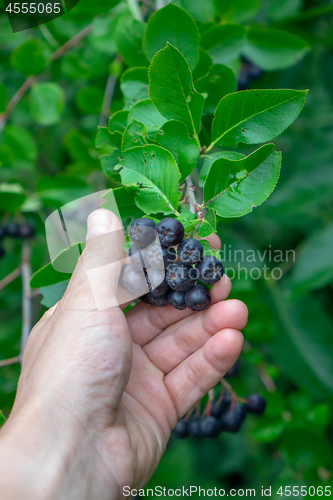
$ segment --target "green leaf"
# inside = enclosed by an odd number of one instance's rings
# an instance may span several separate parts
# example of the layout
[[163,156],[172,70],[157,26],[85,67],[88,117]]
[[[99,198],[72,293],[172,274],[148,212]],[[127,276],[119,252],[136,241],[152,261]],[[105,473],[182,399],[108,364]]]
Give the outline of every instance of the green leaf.
[[191,73],[186,61],[182,55],[178,50],[168,43],[168,45],[154,56],[149,69],[149,77],[150,81],[149,92],[152,101],[161,114],[166,118],[178,120],[185,124],[192,134],[198,134],[200,127],[201,115],[204,102],[204,97],[196,92],[193,86]]
[[30,105],[32,114],[37,123],[47,126],[53,125],[59,121],[64,107],[65,94],[62,88],[58,84],[50,82],[46,82],[44,83],[37,83],[32,86],[30,96]]
[[55,284],[40,288],[39,292],[43,295],[43,299],[41,300],[41,304],[46,307],[49,308],[53,307],[63,296],[67,288],[69,281],[67,280]]
[[91,162],[92,158],[89,152],[89,144],[85,136],[75,129],[71,129],[65,134],[63,138],[63,143],[68,153],[73,161],[82,161]]
[[216,25],[204,31],[201,36],[201,47],[207,51],[215,64],[225,64],[229,63],[239,56],[246,42],[246,32],[244,27],[234,24],[226,24],[222,25]]
[[143,124],[134,119],[132,119],[128,126],[127,126],[123,135],[122,142],[122,152],[130,148],[138,146],[143,146],[148,143],[147,133],[146,128]]
[[264,8],[266,13],[271,20],[278,21],[291,17],[299,13],[302,8],[303,4],[303,0],[266,0]]
[[107,127],[103,127],[99,126],[97,128],[97,133],[95,141],[95,146],[97,149],[103,147],[105,143],[115,147],[114,138],[112,134],[111,135]]
[[106,176],[113,178],[115,180],[120,181],[120,177],[118,171],[114,169],[117,166],[122,155],[120,150],[116,149],[109,154],[99,156],[102,168],[102,170]]
[[257,441],[263,443],[269,443],[274,441],[278,439],[282,435],[284,431],[286,426],[285,422],[281,419],[265,419],[266,420],[261,421],[257,428],[251,432],[252,437]]
[[110,118],[108,124],[108,130],[112,136],[111,140],[111,144],[113,144],[116,148],[120,149],[121,147],[122,136],[126,128],[129,114],[129,110],[121,110],[114,113]]
[[208,53],[203,49],[199,46],[199,59],[197,64],[193,72],[193,79],[194,81],[204,76],[208,73],[209,69],[212,65],[212,60]]
[[2,427],[6,420],[6,418],[3,414],[1,410],[0,411],[0,427]]
[[[137,192],[137,188],[128,188],[120,187],[107,192],[101,197],[107,200],[107,202],[103,204],[103,208],[113,210],[114,203],[113,196],[114,196],[121,218],[123,222],[129,219],[134,219],[141,218],[144,214],[137,206],[135,202],[135,195]],[[112,203],[109,205],[110,201]]]
[[250,27],[247,31],[247,42],[243,52],[250,60],[266,71],[273,71],[289,67],[299,62],[310,49],[308,43],[297,35],[278,30],[268,28]]
[[291,288],[294,295],[297,296],[323,287],[333,281],[333,261],[332,257],[333,241],[333,224],[331,224],[313,235],[307,240],[303,241],[292,269],[291,280]]
[[278,136],[296,119],[303,107],[307,91],[278,89],[276,90],[253,90],[237,92],[226,96],[222,98],[215,112],[215,118],[212,124],[212,144],[217,144],[229,147],[236,147],[239,142],[247,144],[256,144],[268,141]]
[[10,124],[5,127],[3,134],[4,141],[6,145],[10,147],[15,157],[15,158],[29,160],[27,161],[33,162],[37,157],[37,150],[35,141],[33,135],[27,130],[19,126]]
[[166,120],[160,113],[156,108],[150,99],[145,99],[140,101],[131,107],[129,111],[128,120],[128,124],[134,119],[142,124],[146,127],[147,133],[156,133],[162,126],[166,121]]
[[187,127],[179,121],[172,120],[165,123],[162,127],[162,134],[158,133],[155,138],[156,142],[169,151],[170,151],[175,159],[181,174],[180,181],[183,181],[192,171],[195,167],[199,157],[199,147],[194,137],[191,138],[188,133]]
[[278,334],[269,346],[269,351],[272,356],[283,368],[288,377],[301,387],[315,394],[317,398],[326,393],[333,399],[333,374],[332,370],[333,342],[332,332],[333,326],[331,319],[313,295],[306,295],[292,303],[288,303],[282,289],[276,285],[266,289],[272,294],[272,305],[276,312],[276,317],[279,322]]
[[7,91],[6,87],[2,84],[0,84],[0,113],[2,113],[6,110],[7,102]]
[[133,67],[142,66],[148,66],[149,63],[142,49],[142,40],[146,25],[136,20],[131,16],[124,16],[119,19],[115,32],[115,41],[119,51],[126,63]]
[[75,97],[75,101],[78,108],[82,113],[87,114],[99,114],[102,107],[104,94],[102,90],[98,87],[90,86],[81,88],[76,94]]
[[198,92],[202,94],[204,93],[208,94],[205,100],[204,112],[213,114],[219,102],[224,96],[237,90],[237,85],[235,76],[232,70],[226,66],[219,64],[212,66],[207,74],[194,82],[195,87]]
[[[45,287],[69,280],[76,266],[78,258],[82,251],[84,245],[82,242],[80,245],[76,244],[71,245],[66,249],[59,253],[55,259],[51,262],[37,271],[31,278],[30,283],[31,288],[38,288]],[[57,269],[62,269],[63,272],[59,272]]]
[[197,21],[201,23],[211,22],[214,21],[215,14],[213,0],[206,0],[203,2],[200,0],[172,0],[173,4],[177,5],[185,10]]
[[173,213],[178,214],[176,210],[180,196],[178,189],[178,183],[180,174],[175,161],[171,153],[159,146],[151,145],[147,145],[143,147],[137,147],[127,150],[119,164],[123,167],[120,173],[124,186],[140,187],[135,196],[135,200],[138,207],[147,214],[162,212],[167,213]]
[[169,43],[179,50],[186,60],[191,70],[195,68],[198,58],[199,32],[194,21],[186,11],[175,5],[170,3],[165,6],[154,13],[149,19],[144,37],[143,46],[144,51],[148,59],[151,60],[157,52],[164,48]]
[[214,209],[210,209],[203,220],[199,230],[199,235],[201,238],[205,238],[212,234],[216,232],[216,217]]
[[249,20],[256,14],[259,9],[260,5],[260,0],[214,0],[215,7],[218,12],[223,15],[223,21],[226,23],[232,22],[239,23],[245,22]]
[[8,211],[11,212],[15,212],[18,208],[22,206],[27,197],[25,192],[23,188],[20,184],[10,184],[2,183],[0,186],[0,210]]
[[238,160],[244,158],[244,155],[240,153],[231,151],[232,152],[226,151],[222,151],[215,153],[211,153],[207,155],[203,155],[202,157],[204,160],[199,172],[199,187],[203,187],[210,168],[213,162],[217,159],[222,158],[226,158],[232,160]]
[[199,221],[194,213],[193,213],[188,210],[182,210],[181,214],[176,217],[183,225],[185,230],[185,234],[191,231],[196,227],[199,222]]
[[265,201],[275,188],[279,176],[281,163],[281,153],[273,152],[273,144],[267,144],[243,159],[235,161],[222,158],[214,161],[210,169],[204,187],[204,200],[206,205],[215,210],[220,217],[226,217],[230,218],[243,216],[250,212],[256,207]]
[[121,90],[125,98],[125,109],[129,108],[137,102],[147,98],[149,98],[148,89],[148,68],[144,67],[135,68],[129,69],[123,73],[120,83]]
[[79,178],[61,174],[59,174],[55,177],[44,176],[39,179],[36,190],[38,195],[43,201],[46,206],[59,207],[91,193],[91,188],[88,187],[87,183]]
[[24,42],[13,50],[10,60],[12,66],[19,71],[25,75],[28,76],[40,73],[45,69],[46,65],[46,60],[39,40],[31,39]]

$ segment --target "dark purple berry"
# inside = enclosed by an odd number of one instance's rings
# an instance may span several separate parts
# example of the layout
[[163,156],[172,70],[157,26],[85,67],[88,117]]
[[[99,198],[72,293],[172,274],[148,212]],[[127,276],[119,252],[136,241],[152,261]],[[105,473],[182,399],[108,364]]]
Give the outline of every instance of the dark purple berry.
[[147,261],[150,266],[157,268],[167,268],[169,264],[173,263],[176,259],[176,250],[172,247],[167,247],[161,246],[160,242],[158,241],[150,245],[147,249]]
[[219,435],[221,431],[221,427],[220,423],[217,419],[212,416],[207,416],[209,417],[202,418],[199,425],[200,425],[200,429],[201,435],[205,438],[215,438]]
[[7,234],[6,229],[4,226],[0,226],[0,240],[2,240],[6,235]]
[[257,394],[251,394],[246,400],[246,405],[249,412],[257,415],[261,415],[264,411],[266,407],[266,401],[261,395]]
[[19,229],[18,236],[19,237],[23,239],[27,239],[33,237],[34,235],[34,228],[29,224],[23,223],[25,224],[20,225]]
[[181,262],[187,265],[192,265],[196,264],[201,260],[203,253],[203,246],[200,241],[193,238],[187,238],[178,245],[177,252],[178,257]]
[[160,307],[165,307],[169,305],[168,299],[168,295],[166,292],[165,294],[156,296],[149,292],[147,295],[147,297],[149,301],[150,304],[153,305]]
[[233,412],[234,412],[238,415],[242,422],[244,421],[247,414],[248,410],[246,405],[241,403],[235,403],[233,408]]
[[220,418],[220,422],[221,428],[224,431],[234,433],[238,432],[240,430],[242,423],[241,417],[235,412],[233,410],[229,410],[223,414]]
[[19,224],[15,222],[10,222],[12,223],[9,223],[6,229],[6,235],[11,237],[14,238],[18,238],[19,236],[20,225]]
[[147,293],[149,289],[147,284],[145,275],[143,271],[142,272],[134,270],[130,264],[126,264],[122,269],[119,284],[130,293],[136,296],[139,296]]
[[203,285],[195,285],[185,292],[185,303],[187,307],[194,311],[201,311],[208,308],[211,303],[211,298],[210,291]]
[[213,403],[211,410],[211,415],[215,417],[216,418],[220,418],[222,414],[229,410],[230,409],[231,397],[231,393],[228,391],[226,391],[223,397],[222,401],[217,402]]
[[157,232],[162,246],[168,247],[177,245],[183,240],[185,232],[182,224],[176,219],[170,218],[166,218],[162,220],[157,224]]
[[185,265],[180,262],[178,262],[170,265],[169,266],[166,273],[166,281],[169,286],[174,290],[185,291],[192,287],[195,283],[197,277],[197,273],[195,269],[191,267]]
[[200,426],[200,418],[198,417],[193,417],[189,419],[188,424],[188,432],[191,437],[198,439],[202,439],[203,437]]
[[0,245],[0,258],[3,258],[5,254],[5,252],[4,248]]
[[186,309],[185,298],[185,292],[174,290],[172,290],[169,294],[168,296],[169,304],[175,308],[179,310],[183,310]]
[[214,256],[208,255],[203,257],[203,259],[195,266],[199,274],[199,278],[202,283],[207,284],[214,284],[222,278],[223,274],[223,265],[221,261]]
[[130,257],[130,264],[134,270],[141,271],[146,268],[145,259],[146,261],[146,249],[140,247],[133,243],[129,249],[128,253]]
[[146,294],[141,296],[140,297],[140,301],[144,302],[143,303],[151,305],[151,303],[149,299],[148,294]]
[[237,376],[239,372],[240,368],[240,362],[238,359],[236,362],[228,371],[224,376],[226,378],[231,378]]
[[188,423],[186,420],[182,419],[183,420],[179,420],[176,425],[172,432],[175,437],[182,439],[188,437]]
[[129,230],[129,234],[130,240],[138,246],[142,248],[146,247],[154,241],[156,237],[156,226],[155,222],[148,218],[140,218],[131,223]]
[[150,292],[155,296],[164,294],[169,291],[169,287],[166,281],[165,277],[165,273],[164,269],[152,268],[148,270],[146,276]]

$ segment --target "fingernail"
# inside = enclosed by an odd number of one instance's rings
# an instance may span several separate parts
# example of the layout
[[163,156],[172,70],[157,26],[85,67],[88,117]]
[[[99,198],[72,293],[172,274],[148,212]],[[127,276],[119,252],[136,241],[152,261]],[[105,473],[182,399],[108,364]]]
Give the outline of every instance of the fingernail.
[[109,211],[104,209],[100,209],[93,212],[88,218],[87,224],[88,226],[87,235],[87,239],[99,235],[106,233],[110,231],[112,227],[112,215]]

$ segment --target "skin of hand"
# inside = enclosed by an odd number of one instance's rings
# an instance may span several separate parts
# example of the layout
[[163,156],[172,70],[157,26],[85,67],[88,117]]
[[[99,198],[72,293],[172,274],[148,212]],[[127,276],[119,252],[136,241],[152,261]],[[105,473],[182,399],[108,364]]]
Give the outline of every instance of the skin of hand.
[[[121,222],[110,212],[101,208],[89,215],[87,243],[64,296],[58,304],[46,312],[31,332],[24,352],[22,369],[13,410],[0,433],[0,495],[7,500],[25,499],[90,500],[118,499],[123,497],[123,485],[139,488],[145,485],[157,467],[177,420],[214,386],[236,361],[242,348],[243,337],[240,331],[247,323],[247,307],[239,300],[226,300],[231,288],[230,280],[225,276],[212,289],[212,304],[207,310],[197,313],[187,310],[179,311],[170,306],[162,308],[139,303],[124,315],[120,306],[98,311],[84,264],[93,255],[98,255],[104,245],[98,243],[101,236],[115,231],[121,235]],[[101,294],[115,294],[121,266],[117,263],[108,274],[105,270],[99,276]],[[210,243],[216,247],[220,244],[217,235],[212,235]],[[107,252],[116,252],[115,245],[111,245]]]

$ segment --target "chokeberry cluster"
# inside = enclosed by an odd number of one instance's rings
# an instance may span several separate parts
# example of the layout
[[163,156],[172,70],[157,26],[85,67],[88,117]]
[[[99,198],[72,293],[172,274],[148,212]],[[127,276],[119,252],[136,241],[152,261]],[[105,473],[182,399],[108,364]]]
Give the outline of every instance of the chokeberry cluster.
[[208,308],[211,302],[210,290],[204,285],[212,285],[221,279],[223,275],[223,266],[221,261],[213,255],[203,255],[204,251],[202,243],[197,239],[185,236],[185,231],[181,222],[173,218],[163,218],[157,225],[151,219],[144,217],[134,221],[129,228],[129,237],[132,243],[129,250],[130,263],[124,266],[121,275],[121,286],[134,295],[141,296],[141,300],[148,304],[162,307],[170,305],[177,309],[182,310],[187,307],[194,311],[200,311]]
[[260,415],[264,412],[266,404],[265,398],[258,394],[252,394],[245,400],[238,401],[234,394],[228,391],[222,391],[220,397],[214,402],[209,401],[205,410],[200,414],[188,415],[178,421],[173,431],[173,435],[178,438],[192,437],[198,439],[210,439],[218,437],[221,432],[237,433],[241,428],[244,421],[248,413]]
[[11,222],[7,225],[0,225],[0,258],[5,255],[5,251],[2,245],[2,241],[5,237],[9,237],[17,239],[25,239],[30,238],[34,236],[34,228],[30,224],[26,223],[22,223],[20,224],[16,222]]

